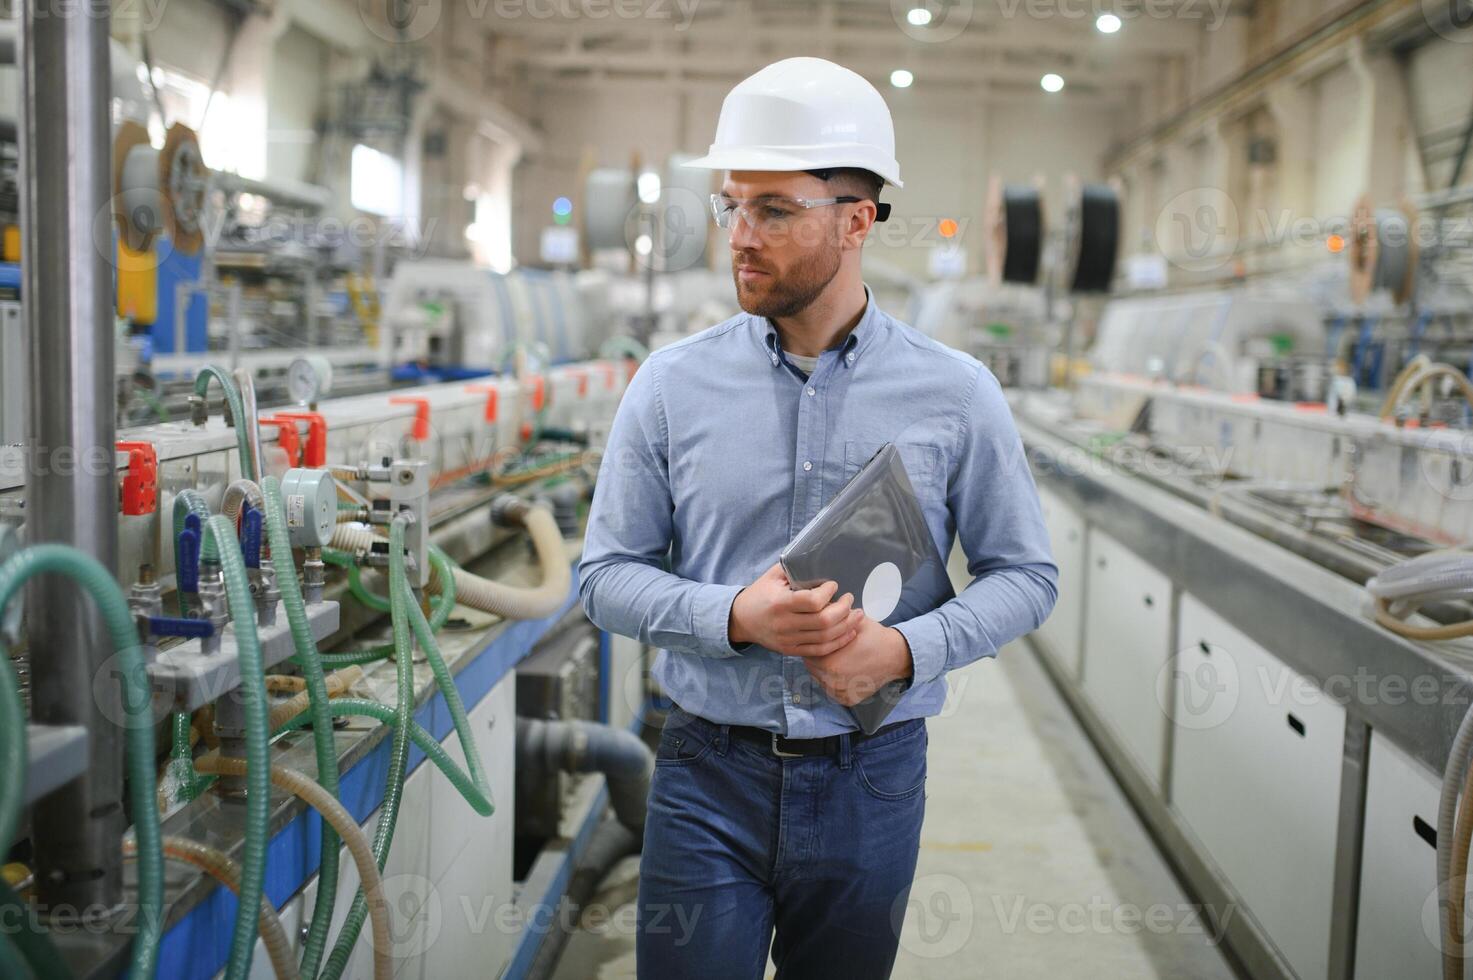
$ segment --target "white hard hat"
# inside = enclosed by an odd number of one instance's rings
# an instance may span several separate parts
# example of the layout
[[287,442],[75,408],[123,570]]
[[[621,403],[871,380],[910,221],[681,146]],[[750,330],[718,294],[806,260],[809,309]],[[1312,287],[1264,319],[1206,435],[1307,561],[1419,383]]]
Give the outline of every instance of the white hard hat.
[[795,171],[835,168],[860,168],[871,171],[893,186],[902,187],[895,150],[893,122],[887,104],[874,86],[855,72],[827,60],[798,56],[771,64],[737,84],[724,99],[715,138],[706,156],[688,162],[684,166],[716,170]]

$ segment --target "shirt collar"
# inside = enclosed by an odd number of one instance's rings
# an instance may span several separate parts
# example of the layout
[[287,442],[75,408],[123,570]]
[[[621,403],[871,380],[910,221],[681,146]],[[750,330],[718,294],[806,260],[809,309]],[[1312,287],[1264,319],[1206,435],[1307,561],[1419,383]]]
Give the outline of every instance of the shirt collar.
[[[839,349],[842,354],[841,364],[852,367],[869,344],[880,331],[883,313],[879,310],[870,287],[864,283],[867,300],[865,310],[859,322],[846,338]],[[780,366],[783,361],[779,335],[771,320],[765,317],[752,315],[748,317],[756,328],[755,333],[773,368]]]

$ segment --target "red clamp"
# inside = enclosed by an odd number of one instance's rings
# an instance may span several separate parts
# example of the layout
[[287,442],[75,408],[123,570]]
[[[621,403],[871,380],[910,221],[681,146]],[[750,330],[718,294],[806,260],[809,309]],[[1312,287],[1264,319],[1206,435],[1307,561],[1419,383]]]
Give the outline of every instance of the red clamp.
[[128,471],[122,480],[121,495],[122,514],[132,516],[154,513],[157,505],[157,489],[158,467],[156,450],[152,443],[141,441],[120,441],[115,444],[117,451],[128,452]]
[[626,358],[625,362],[626,366],[626,381],[632,381],[638,369],[638,362],[631,358]]
[[589,371],[586,369],[575,369],[574,373],[578,383],[577,392],[579,398],[583,398],[587,396],[589,385]]
[[281,412],[268,421],[278,424],[282,421],[305,422],[308,426],[308,435],[300,456],[300,465],[310,468],[320,468],[326,466],[328,425],[321,413],[309,412]]
[[545,404],[546,395],[545,378],[539,374],[533,375],[529,379],[532,385],[532,408],[534,412],[540,412]]
[[390,397],[390,405],[412,405],[417,406],[413,426],[411,432],[411,438],[417,441],[425,441],[429,439],[430,433],[430,403],[428,398],[407,396]]
[[605,385],[607,389],[611,390],[616,387],[616,371],[613,365],[605,363],[604,367],[605,381]]
[[289,467],[296,467],[300,465],[301,443],[296,421],[285,417],[269,417],[260,419],[261,426],[272,425],[278,429],[278,445],[286,454]]
[[470,384],[465,387],[466,392],[477,393],[485,393],[487,397],[485,405],[485,421],[493,423],[496,421],[498,412],[498,387],[493,384]]

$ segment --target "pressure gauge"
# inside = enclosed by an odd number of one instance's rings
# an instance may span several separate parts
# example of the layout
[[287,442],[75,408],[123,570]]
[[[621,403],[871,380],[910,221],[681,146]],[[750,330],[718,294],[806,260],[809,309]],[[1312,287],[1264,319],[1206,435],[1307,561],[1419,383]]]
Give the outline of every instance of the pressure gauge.
[[287,528],[293,547],[322,547],[330,542],[336,526],[337,493],[335,481],[327,470],[295,468],[288,470],[281,480],[281,492],[287,517]]
[[320,355],[309,355],[293,359],[287,370],[287,383],[289,395],[294,401],[304,404],[315,403],[330,392],[333,372],[331,363],[327,358]]

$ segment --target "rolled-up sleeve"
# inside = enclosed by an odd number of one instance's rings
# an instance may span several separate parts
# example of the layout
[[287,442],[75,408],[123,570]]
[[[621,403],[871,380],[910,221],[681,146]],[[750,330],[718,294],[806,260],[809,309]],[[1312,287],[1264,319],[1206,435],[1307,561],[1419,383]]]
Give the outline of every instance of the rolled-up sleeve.
[[947,499],[972,581],[958,596],[928,613],[895,626],[905,636],[911,651],[915,685],[926,683],[984,656],[993,655],[1006,643],[1037,628],[1049,616],[1057,597],[1058,570],[1053,560],[1035,486],[1020,437],[1000,386],[990,372],[979,366],[962,428]]
[[588,618],[603,630],[636,638],[655,647],[713,657],[737,656],[728,638],[730,609],[741,586],[692,582],[668,571],[674,512],[668,471],[668,429],[663,407],[656,359],[648,359],[635,374],[619,405],[599,471],[589,515],[579,573],[580,598]]

